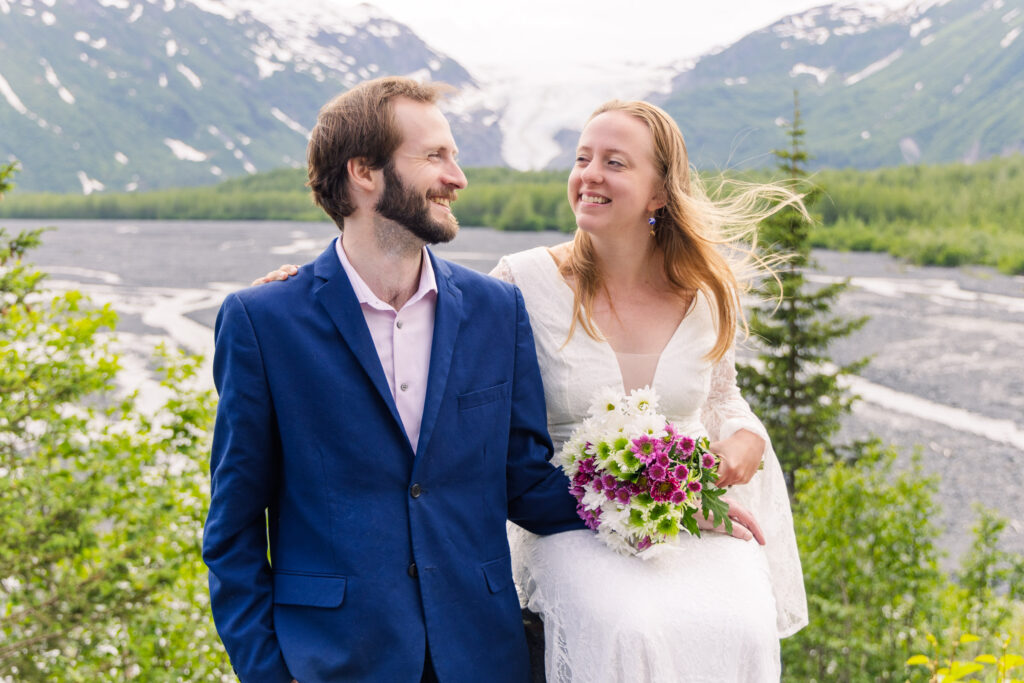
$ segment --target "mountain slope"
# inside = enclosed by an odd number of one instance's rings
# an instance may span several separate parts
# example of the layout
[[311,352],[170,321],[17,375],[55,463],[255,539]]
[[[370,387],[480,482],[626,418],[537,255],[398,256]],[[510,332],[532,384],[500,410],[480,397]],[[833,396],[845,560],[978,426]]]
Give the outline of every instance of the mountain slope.
[[[702,57],[692,68],[674,77],[669,94],[655,93],[648,96],[674,116],[686,136],[692,160],[700,167],[770,166],[772,149],[783,144],[783,134],[776,124],[791,117],[793,90],[799,89],[808,143],[818,166],[851,166],[865,168],[917,162],[970,161],[1024,150],[1024,5],[1021,0],[947,0],[914,3],[898,13],[870,3],[819,7],[790,17],[749,35],[720,52]],[[549,167],[567,167],[571,162],[571,149],[566,148]]]
[[316,6],[270,0],[194,0],[0,0],[0,159],[17,158],[24,168],[17,181],[25,189],[63,191],[132,190],[213,182],[222,177],[304,163],[306,138],[320,106],[334,95],[369,77],[388,74],[418,74],[457,85],[464,94],[449,106],[454,129],[468,163],[500,164],[501,135],[494,112],[485,106],[472,78],[459,64],[431,49],[406,27],[367,5],[343,9],[330,2]]

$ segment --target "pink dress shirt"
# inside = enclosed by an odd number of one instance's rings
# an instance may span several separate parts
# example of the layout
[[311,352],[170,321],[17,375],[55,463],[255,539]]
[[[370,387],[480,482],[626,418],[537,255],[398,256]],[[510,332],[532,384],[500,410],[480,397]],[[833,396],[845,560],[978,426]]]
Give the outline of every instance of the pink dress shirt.
[[427,252],[424,247],[418,290],[398,311],[375,295],[349,261],[339,237],[336,242],[336,251],[359,302],[407,436],[415,453],[417,447],[426,394],[437,297],[437,287],[434,273]]

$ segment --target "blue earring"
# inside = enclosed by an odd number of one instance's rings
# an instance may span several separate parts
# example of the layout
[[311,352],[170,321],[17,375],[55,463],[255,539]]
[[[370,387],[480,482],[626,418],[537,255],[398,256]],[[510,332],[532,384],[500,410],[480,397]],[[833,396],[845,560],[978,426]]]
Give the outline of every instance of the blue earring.
[[651,227],[650,231],[650,235],[653,237],[655,234],[655,229],[654,227],[656,223],[656,219],[653,216],[648,219],[648,223]]

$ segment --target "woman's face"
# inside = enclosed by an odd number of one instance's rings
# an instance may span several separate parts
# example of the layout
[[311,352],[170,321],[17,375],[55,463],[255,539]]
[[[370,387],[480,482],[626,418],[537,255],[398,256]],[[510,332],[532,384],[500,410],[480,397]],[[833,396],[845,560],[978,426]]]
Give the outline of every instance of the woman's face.
[[575,164],[568,181],[568,197],[580,229],[596,235],[610,231],[649,231],[648,220],[656,210],[665,204],[662,181],[656,169],[652,136],[646,124],[640,119],[622,111],[609,111],[598,115],[586,125],[579,140]]

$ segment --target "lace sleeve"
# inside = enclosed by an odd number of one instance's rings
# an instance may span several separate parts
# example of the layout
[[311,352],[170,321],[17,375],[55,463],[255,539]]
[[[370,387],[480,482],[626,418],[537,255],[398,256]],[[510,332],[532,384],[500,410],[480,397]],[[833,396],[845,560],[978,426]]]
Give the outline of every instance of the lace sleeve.
[[763,425],[740,394],[736,381],[735,352],[731,349],[712,369],[710,392],[702,412],[702,420],[712,441],[727,438],[740,429],[746,429],[762,437],[766,444],[762,457],[765,469],[756,473],[749,483],[732,487],[729,496],[751,510],[765,533],[768,542],[765,548],[771,574],[777,612],[777,626],[780,638],[791,635],[808,623],[807,608],[801,566],[797,549],[788,494],[783,474],[769,437]]
[[512,270],[506,258],[502,257],[494,268],[490,271],[489,275],[498,279],[512,284],[516,284]]
[[749,405],[741,395],[736,382],[735,352],[731,348],[712,369],[710,391],[706,402],[702,410],[702,421],[706,428],[712,441],[727,438],[740,429],[746,429],[758,435],[767,443],[769,439],[763,424],[754,414]]

